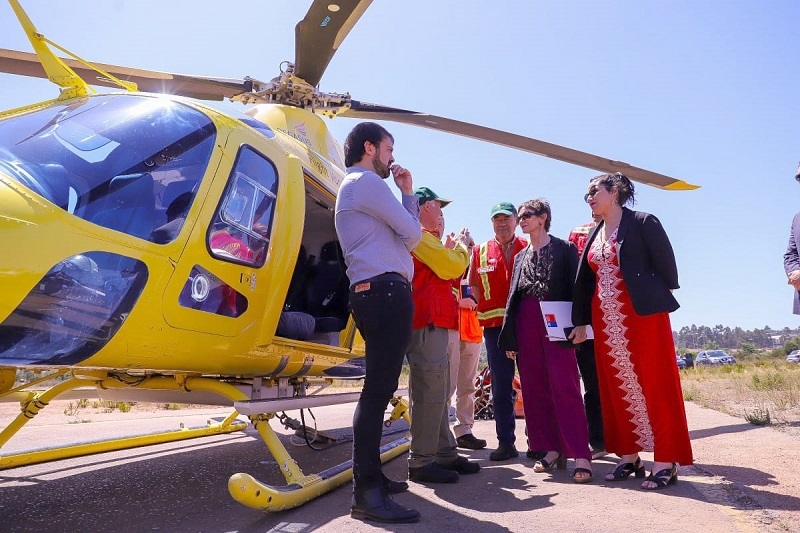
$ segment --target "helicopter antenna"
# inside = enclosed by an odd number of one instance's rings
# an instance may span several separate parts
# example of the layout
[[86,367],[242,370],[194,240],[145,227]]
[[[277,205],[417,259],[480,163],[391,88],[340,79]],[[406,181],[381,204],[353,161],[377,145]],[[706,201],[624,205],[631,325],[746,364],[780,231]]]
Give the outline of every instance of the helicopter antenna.
[[17,0],[9,0],[10,4],[34,49],[49,80],[62,87],[59,99],[66,99],[88,95],[96,92],[84,80],[52,51],[48,44],[69,55],[84,65],[100,73],[129,91],[137,91],[136,83],[125,82],[108,73],[101,70],[48,39],[38,31]]

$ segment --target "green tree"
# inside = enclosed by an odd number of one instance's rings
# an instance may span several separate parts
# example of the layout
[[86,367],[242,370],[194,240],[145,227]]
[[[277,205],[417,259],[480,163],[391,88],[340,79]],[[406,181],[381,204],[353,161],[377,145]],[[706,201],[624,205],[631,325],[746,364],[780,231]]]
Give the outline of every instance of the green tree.
[[748,342],[741,342],[739,346],[739,355],[744,356],[754,355],[757,351],[755,344]]
[[788,340],[784,343],[783,350],[786,355],[787,354],[794,350],[800,349],[800,337],[793,337]]

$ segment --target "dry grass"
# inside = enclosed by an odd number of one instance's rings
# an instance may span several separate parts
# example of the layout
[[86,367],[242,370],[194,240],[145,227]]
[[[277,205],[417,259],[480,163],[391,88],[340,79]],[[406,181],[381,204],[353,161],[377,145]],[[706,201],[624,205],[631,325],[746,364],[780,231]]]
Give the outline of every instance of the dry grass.
[[717,367],[699,367],[681,371],[681,377],[684,399],[702,406],[743,418],[755,425],[774,425],[786,430],[800,434],[800,365],[777,361],[755,361]]

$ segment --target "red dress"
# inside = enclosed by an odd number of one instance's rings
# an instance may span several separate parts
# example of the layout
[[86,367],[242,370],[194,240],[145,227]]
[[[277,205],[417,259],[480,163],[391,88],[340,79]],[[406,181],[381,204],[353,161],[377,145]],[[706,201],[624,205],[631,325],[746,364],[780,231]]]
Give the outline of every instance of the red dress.
[[596,290],[592,300],[592,323],[595,339],[595,350],[604,426],[606,450],[619,455],[632,454],[642,451],[654,452],[654,460],[658,462],[674,462],[684,465],[692,464],[693,460],[678,369],[675,363],[675,350],[668,312],[643,316],[636,314],[619,268],[615,231],[607,242],[601,243],[599,238],[593,242],[588,254],[588,261],[597,278]]

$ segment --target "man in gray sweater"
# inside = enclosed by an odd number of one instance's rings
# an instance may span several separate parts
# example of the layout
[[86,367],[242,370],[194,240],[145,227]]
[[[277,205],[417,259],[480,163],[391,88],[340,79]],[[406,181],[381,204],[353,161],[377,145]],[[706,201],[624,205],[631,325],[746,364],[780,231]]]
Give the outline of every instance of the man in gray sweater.
[[[379,124],[367,122],[357,125],[349,134],[344,145],[347,174],[338,192],[335,211],[336,232],[343,250],[350,286],[349,301],[356,324],[365,342],[366,377],[353,419],[353,499],[351,509],[351,517],[391,523],[414,522],[419,519],[419,513],[395,503],[388,495],[405,491],[408,483],[389,480],[382,474],[380,456],[383,417],[389,401],[397,388],[404,356],[411,338],[413,310],[410,282],[413,276],[413,261],[410,253],[421,240],[418,197],[414,196],[412,177],[409,171],[393,163],[393,136]],[[398,202],[385,180],[391,174],[402,195],[402,203]]]

